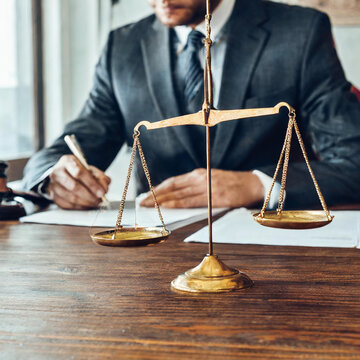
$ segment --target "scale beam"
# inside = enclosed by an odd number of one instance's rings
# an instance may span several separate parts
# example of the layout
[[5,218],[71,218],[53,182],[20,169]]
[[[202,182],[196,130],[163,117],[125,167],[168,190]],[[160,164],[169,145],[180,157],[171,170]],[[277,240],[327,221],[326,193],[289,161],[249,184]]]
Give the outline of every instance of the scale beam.
[[220,110],[210,109],[209,112],[208,121],[205,123],[204,113],[205,109],[196,113],[162,120],[157,122],[141,121],[135,126],[134,130],[139,131],[140,126],[145,126],[149,130],[186,125],[198,125],[211,127],[223,122],[239,119],[278,114],[281,107],[287,107],[290,113],[295,110],[290,105],[285,102],[281,102],[273,107],[266,108],[250,109],[228,110]]
[[268,108],[247,109],[233,110],[211,110],[209,117],[209,126],[213,126],[223,122],[247,118],[270,115],[278,114],[281,107],[287,107],[290,113],[295,110],[288,104],[284,102],[279,102],[276,106]]

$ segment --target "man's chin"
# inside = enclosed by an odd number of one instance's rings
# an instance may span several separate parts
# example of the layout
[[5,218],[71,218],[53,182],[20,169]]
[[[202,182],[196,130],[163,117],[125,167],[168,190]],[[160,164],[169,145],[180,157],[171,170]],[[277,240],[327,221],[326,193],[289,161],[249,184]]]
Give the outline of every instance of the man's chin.
[[175,11],[171,13],[164,13],[158,14],[158,18],[162,24],[168,27],[172,27],[184,25],[188,25],[192,24],[192,22],[193,18],[192,18],[191,14],[187,14],[186,12],[179,11],[175,12]]
[[164,16],[159,18],[160,22],[164,25],[168,27],[174,27],[182,25],[187,25],[188,23],[187,19],[184,20],[184,19],[173,16]]

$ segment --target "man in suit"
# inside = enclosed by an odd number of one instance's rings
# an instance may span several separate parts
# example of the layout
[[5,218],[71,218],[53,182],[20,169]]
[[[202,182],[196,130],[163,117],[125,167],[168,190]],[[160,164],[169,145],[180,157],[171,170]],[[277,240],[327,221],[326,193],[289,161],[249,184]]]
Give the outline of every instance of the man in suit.
[[[360,178],[360,104],[351,92],[333,46],[329,18],[318,11],[257,0],[214,0],[212,21],[214,104],[217,109],[232,109],[262,107],[271,107],[281,101],[286,101],[296,109],[298,122],[310,154],[312,167],[325,197],[329,205],[356,202],[360,201],[358,186]],[[131,146],[134,126],[143,119],[153,122],[200,110],[202,97],[201,88],[189,75],[195,67],[190,62],[190,33],[204,32],[205,0],[149,0],[156,14],[112,32],[96,68],[94,86],[78,119],[67,125],[64,133],[53,145],[34,155],[27,166],[24,181],[26,187],[43,191],[62,208],[86,208],[96,206],[107,189],[110,180],[103,172],[109,165],[124,142]],[[252,118],[222,123],[212,129],[213,206],[254,206],[263,200],[281,150],[287,125],[287,112],[277,116]],[[206,206],[205,155],[205,134],[203,126],[180,126],[165,129],[146,131],[141,129],[141,140],[160,204],[169,207]],[[289,167],[285,208],[307,208],[316,206],[319,202],[305,164],[295,157]],[[76,159],[69,152],[63,140],[63,135],[72,133],[76,135],[93,170],[92,174],[83,169]],[[146,180],[138,160],[137,165],[137,188],[140,193],[147,190]],[[197,51],[198,61],[202,58],[201,47]],[[142,204],[152,205],[149,196]],[[191,98],[186,94],[191,87]],[[299,148],[293,147],[295,154]]]

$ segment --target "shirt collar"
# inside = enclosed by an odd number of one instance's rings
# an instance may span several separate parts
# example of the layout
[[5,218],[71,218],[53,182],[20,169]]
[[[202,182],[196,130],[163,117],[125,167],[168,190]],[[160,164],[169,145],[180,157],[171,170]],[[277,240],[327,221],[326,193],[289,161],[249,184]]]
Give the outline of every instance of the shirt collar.
[[[236,0],[222,0],[214,11],[212,15],[211,24],[211,39],[214,41],[221,30],[229,18],[233,10],[234,5]],[[180,43],[181,47],[184,47],[186,44],[188,36],[192,29],[191,27],[184,25],[173,27],[176,33]],[[206,25],[204,20],[203,22],[196,26],[195,30],[199,31],[205,35],[206,35]]]

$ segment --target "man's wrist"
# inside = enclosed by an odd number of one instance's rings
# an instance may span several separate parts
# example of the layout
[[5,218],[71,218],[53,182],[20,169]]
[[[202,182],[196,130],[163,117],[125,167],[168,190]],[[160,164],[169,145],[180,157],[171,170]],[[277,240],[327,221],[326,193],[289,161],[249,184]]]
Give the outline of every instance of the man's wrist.
[[[272,182],[272,178],[266,174],[258,170],[253,170],[252,173],[257,176],[261,183],[262,183],[264,190],[263,198],[264,200],[270,190]],[[275,209],[277,205],[280,192],[280,184],[277,182],[275,182],[271,194],[269,202],[267,208],[271,210]],[[285,196],[286,198],[286,194],[285,192]]]
[[47,191],[47,188],[49,184],[50,180],[50,175],[53,170],[53,167],[51,167],[44,173],[40,179],[40,181],[34,190],[45,198],[49,200],[51,200],[51,199]]
[[48,176],[38,185],[38,189],[37,192],[41,195],[46,196],[44,197],[48,196],[47,189],[47,187],[50,181],[49,176]]
[[253,177],[250,181],[251,187],[250,185],[249,191],[251,194],[251,199],[253,199],[253,204],[256,205],[260,203],[264,200],[265,192],[264,184],[262,182],[257,175],[250,171],[249,176]]

